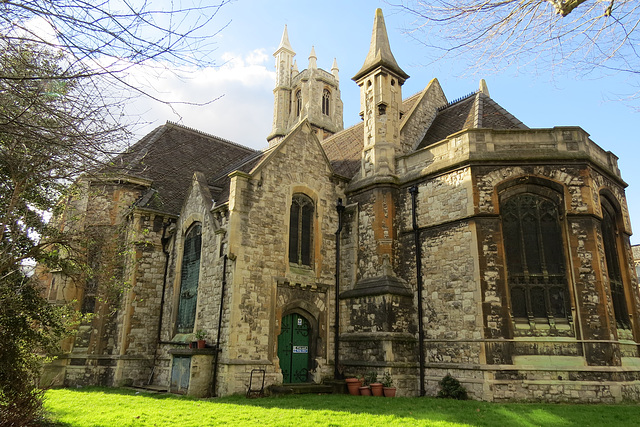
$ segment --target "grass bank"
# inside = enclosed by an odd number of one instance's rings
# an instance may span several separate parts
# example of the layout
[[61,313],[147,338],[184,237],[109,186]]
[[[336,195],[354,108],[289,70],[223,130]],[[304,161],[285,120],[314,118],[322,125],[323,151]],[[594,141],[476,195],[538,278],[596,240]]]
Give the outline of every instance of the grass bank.
[[201,400],[172,395],[149,394],[126,389],[94,388],[77,389],[56,389],[47,391],[45,406],[55,427],[124,426],[173,426],[178,427],[201,426],[433,426],[443,427],[474,426],[573,426],[577,427],[596,426],[640,426],[640,406],[636,404],[604,405],[532,404],[499,404],[471,401],[457,401],[429,398],[383,398],[341,395],[305,395],[249,399],[239,396]]

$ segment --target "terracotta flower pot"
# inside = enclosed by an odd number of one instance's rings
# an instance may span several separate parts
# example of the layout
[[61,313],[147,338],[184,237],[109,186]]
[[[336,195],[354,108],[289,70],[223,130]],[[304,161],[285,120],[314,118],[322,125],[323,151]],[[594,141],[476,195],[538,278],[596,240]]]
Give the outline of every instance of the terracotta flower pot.
[[198,349],[202,349],[206,348],[206,340],[197,340],[197,347]]
[[382,383],[372,383],[371,385],[370,383],[371,391],[373,396],[382,397],[383,395],[383,387]]
[[384,387],[384,396],[387,397],[395,397],[396,395],[396,388],[394,387]]
[[362,384],[360,380],[356,378],[347,378],[345,381],[347,385],[350,394],[353,395],[359,395],[360,393],[359,389]]
[[360,388],[359,387],[360,395],[367,396],[371,396],[371,390],[369,386],[362,386]]

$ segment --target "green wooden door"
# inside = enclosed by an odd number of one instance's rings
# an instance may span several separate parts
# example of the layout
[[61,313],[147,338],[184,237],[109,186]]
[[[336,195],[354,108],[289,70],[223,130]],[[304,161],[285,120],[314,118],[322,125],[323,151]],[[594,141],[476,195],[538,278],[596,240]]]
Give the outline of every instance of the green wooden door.
[[281,332],[278,338],[278,356],[280,360],[280,367],[283,372],[283,383],[302,383],[307,382],[308,377],[309,355],[309,341],[310,329],[308,321],[303,317],[295,313],[286,316],[282,319]]

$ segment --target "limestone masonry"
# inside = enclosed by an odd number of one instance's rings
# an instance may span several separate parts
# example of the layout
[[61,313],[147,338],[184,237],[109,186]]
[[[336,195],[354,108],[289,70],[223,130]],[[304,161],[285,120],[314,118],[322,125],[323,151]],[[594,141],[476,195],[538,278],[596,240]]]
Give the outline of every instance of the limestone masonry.
[[[403,99],[402,86],[408,77],[392,55],[381,10],[375,14],[370,50],[353,81],[360,87],[361,123],[344,130],[337,60],[329,72],[318,68],[313,48],[307,68],[299,72],[286,27],[277,51],[273,125],[267,148],[260,152],[171,122],[159,127],[115,159],[115,166],[80,181],[57,224],[88,235],[86,257],[95,274],[79,281],[52,271],[41,272],[51,302],[77,301],[78,308],[93,315],[64,345],[65,353],[46,368],[42,381],[51,385],[135,385],[200,396],[246,393],[251,383],[264,374],[266,384],[315,383],[368,373],[391,374],[400,396],[436,395],[439,382],[447,373],[460,380],[473,398],[492,401],[511,400],[597,402],[640,401],[640,301],[631,232],[624,186],[615,155],[599,147],[578,127],[530,129],[492,100],[484,80],[474,94],[450,103],[435,78],[420,93]],[[191,343],[200,337],[207,341],[201,349]]]

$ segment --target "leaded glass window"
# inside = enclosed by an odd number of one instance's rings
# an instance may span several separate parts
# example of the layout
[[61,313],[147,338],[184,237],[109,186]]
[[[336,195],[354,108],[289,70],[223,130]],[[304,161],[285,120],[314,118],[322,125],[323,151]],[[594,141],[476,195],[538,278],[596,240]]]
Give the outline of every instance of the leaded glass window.
[[607,270],[610,286],[613,306],[616,323],[618,328],[627,329],[631,328],[624,291],[621,267],[618,255],[616,217],[616,212],[612,205],[603,197],[601,197],[603,218],[602,221],[602,233]]
[[200,263],[201,251],[201,224],[195,224],[189,228],[185,236],[182,263],[178,313],[177,318],[177,333],[189,333],[193,332],[196,310]]
[[330,115],[330,91],[326,89],[323,90],[322,105],[322,114],[327,116]]
[[565,261],[558,204],[552,200],[534,193],[523,192],[504,200],[501,205],[503,231],[512,314],[515,319],[534,321],[543,318],[552,321],[570,318],[568,290],[565,268]]
[[313,214],[314,212],[314,206],[313,202],[309,197],[302,194],[295,194],[292,199],[290,211],[289,248],[289,262],[300,265],[311,266],[312,256]]

